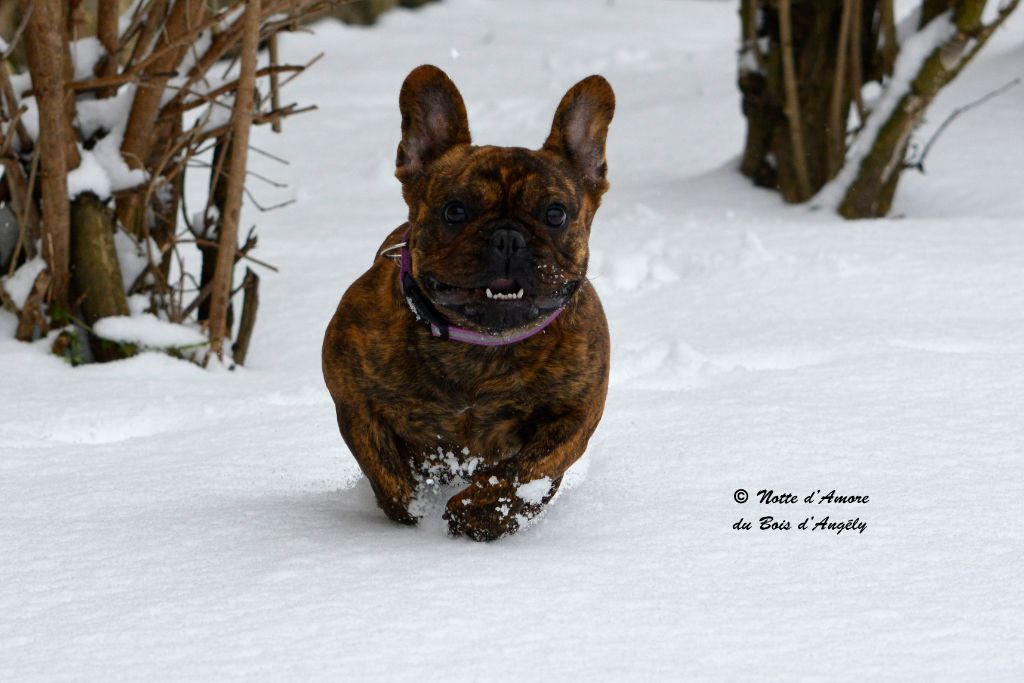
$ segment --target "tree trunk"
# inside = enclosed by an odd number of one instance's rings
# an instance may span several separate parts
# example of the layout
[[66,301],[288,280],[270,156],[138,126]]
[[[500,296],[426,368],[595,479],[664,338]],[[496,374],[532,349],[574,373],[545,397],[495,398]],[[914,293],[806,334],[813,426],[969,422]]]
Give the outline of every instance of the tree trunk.
[[[116,52],[119,46],[118,23],[121,6],[119,0],[99,0],[97,11],[97,26],[96,35],[99,41],[106,51],[106,55],[97,63],[95,72],[97,77],[108,77],[116,74],[118,65]],[[97,90],[97,98],[106,98],[113,97],[117,91],[117,87],[108,87]]]
[[[93,326],[99,319],[110,316],[130,315],[114,241],[114,219],[108,207],[92,194],[84,194],[76,198],[72,205],[72,241],[73,286],[75,298],[79,301],[81,315],[87,326]],[[90,345],[97,360],[107,361],[125,357],[124,346],[90,336]]]
[[[848,63],[863,59],[864,51],[853,55],[850,46],[873,45],[876,29],[871,22],[853,22],[847,7],[847,37],[842,39],[844,0],[820,0],[777,3],[766,0],[743,0],[741,10],[744,32],[739,79],[744,114],[747,120],[747,135],[740,170],[758,185],[779,190],[788,202],[805,201],[833,177],[846,150],[846,127],[852,95],[851,88],[836,74],[839,58]],[[850,26],[860,25],[860,40],[850,40]],[[861,4],[861,12],[874,11],[875,0],[867,0]],[[857,63],[861,71],[866,72],[870,65]]]
[[260,0],[248,0],[245,10],[239,82],[232,118],[231,153],[227,164],[230,169],[224,213],[220,218],[220,230],[217,259],[211,295],[209,330],[212,352],[222,359],[224,338],[230,333],[227,327],[227,311],[232,289],[232,279],[245,178],[250,129],[252,125],[256,69],[258,55],[261,6]]
[[40,182],[44,220],[43,251],[51,276],[50,302],[64,308],[68,307],[68,288],[70,280],[70,225],[67,172],[79,165],[79,157],[71,124],[74,110],[74,96],[64,87],[71,69],[67,43],[63,34],[62,8],[59,0],[34,0],[25,38],[26,54],[39,111]]
[[[279,89],[295,76],[277,82],[277,73],[301,73],[308,65],[280,64],[275,52],[272,68],[258,70],[258,45],[283,30],[292,30],[326,13],[330,0],[23,0],[0,0],[0,23],[13,14],[19,17],[4,36],[24,58],[8,62],[29,65],[32,93],[15,92],[6,63],[0,62],[0,201],[12,204],[18,228],[6,227],[3,249],[4,273],[16,272],[28,259],[43,255],[47,267],[36,261],[29,268],[40,270],[27,306],[18,307],[0,288],[0,304],[19,314],[18,338],[27,339],[73,321],[89,329],[102,317],[128,314],[126,291],[146,291],[149,311],[175,324],[200,322],[219,358],[232,333],[233,265],[242,258],[257,245],[251,232],[240,247],[238,236],[250,126],[273,122],[315,108],[281,103]],[[118,219],[143,242],[145,254],[132,255],[130,273],[121,273],[108,197],[85,196],[69,199],[69,171],[80,165],[79,150],[103,151],[94,145],[118,135],[122,158],[132,170],[144,170],[148,182],[114,190]],[[196,234],[193,241],[177,230],[178,217],[186,203],[186,171],[204,165],[198,158],[216,140],[215,171],[211,179],[209,205],[217,208],[191,228]],[[131,99],[120,130],[106,121],[76,117],[75,102],[114,97]],[[233,351],[243,361],[255,320],[258,277],[249,271],[243,284],[242,318]],[[68,353],[73,364],[80,362],[85,339],[66,329],[54,348]],[[123,355],[123,345],[89,338],[98,361]],[[88,73],[73,74],[71,50],[97,59]],[[256,79],[272,75],[271,97],[259,97]],[[192,244],[202,249],[202,275],[193,270]],[[239,61],[242,65],[238,80],[223,82]],[[36,106],[21,107],[21,99],[34,97]],[[222,111],[231,111],[230,123],[219,120]],[[198,118],[187,112],[204,108]]]
[[[885,216],[890,209],[900,175],[902,171],[911,134],[922,119],[928,107],[942,88],[952,81],[980,50],[994,31],[1016,7],[1020,0],[1015,0],[1004,7],[998,18],[988,25],[981,24],[981,16],[985,6],[985,0],[962,0],[956,4],[953,21],[956,28],[950,37],[935,48],[923,63],[907,94],[903,96],[881,127],[868,152],[865,156],[839,207],[839,214],[851,219]],[[948,21],[944,16],[938,16],[932,21]]]
[[[215,243],[219,241],[220,226],[225,210],[228,180],[231,174],[228,164],[231,157],[230,135],[218,139],[213,151],[209,189],[208,209],[204,213],[202,239],[198,246],[202,257],[200,275],[200,291],[212,286],[216,267],[218,248]],[[211,297],[207,296],[199,305],[197,311],[197,321],[202,322],[209,321]],[[227,327],[231,327],[232,313],[230,301],[228,302]],[[210,212],[210,208],[215,209],[216,215]]]
[[[180,0],[174,2],[159,38],[155,52],[162,51],[162,55],[145,70],[146,86],[139,88],[133,102],[121,149],[126,164],[132,169],[145,168],[152,152],[153,142],[158,139],[154,131],[167,82],[176,70],[189,46],[189,41],[184,40],[202,21],[206,8],[205,3],[199,0]],[[119,220],[131,232],[141,238],[147,236],[147,231],[142,224],[145,215],[141,193],[132,193],[119,200],[117,210]]]

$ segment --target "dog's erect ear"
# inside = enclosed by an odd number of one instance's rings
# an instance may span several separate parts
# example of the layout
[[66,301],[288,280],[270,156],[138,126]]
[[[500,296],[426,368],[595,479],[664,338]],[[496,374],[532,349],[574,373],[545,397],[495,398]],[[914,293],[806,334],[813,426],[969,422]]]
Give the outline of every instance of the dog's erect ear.
[[608,128],[614,114],[615,96],[610,84],[600,75],[592,75],[579,82],[565,94],[555,114],[551,131],[543,148],[560,154],[570,162],[587,182],[602,190],[607,188],[605,150]]
[[462,97],[454,84],[442,70],[432,65],[423,65],[413,70],[406,78],[401,89],[399,101],[402,118],[402,139],[398,148],[396,167],[396,176],[403,182],[414,178],[450,148],[460,144],[469,144],[471,140],[466,111]]

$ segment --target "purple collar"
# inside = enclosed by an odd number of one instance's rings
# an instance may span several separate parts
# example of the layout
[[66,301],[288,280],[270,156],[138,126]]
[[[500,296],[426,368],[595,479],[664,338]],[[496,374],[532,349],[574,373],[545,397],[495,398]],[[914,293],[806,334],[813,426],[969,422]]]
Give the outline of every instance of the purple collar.
[[[417,320],[422,321],[429,325],[432,336],[441,339],[451,339],[472,345],[492,347],[514,344],[529,338],[543,331],[564,311],[565,303],[531,329],[511,335],[488,334],[454,326],[436,309],[419,287],[412,275],[411,255],[407,240],[386,248],[380,254],[400,262],[400,280],[403,296]],[[387,253],[401,248],[400,259]]]

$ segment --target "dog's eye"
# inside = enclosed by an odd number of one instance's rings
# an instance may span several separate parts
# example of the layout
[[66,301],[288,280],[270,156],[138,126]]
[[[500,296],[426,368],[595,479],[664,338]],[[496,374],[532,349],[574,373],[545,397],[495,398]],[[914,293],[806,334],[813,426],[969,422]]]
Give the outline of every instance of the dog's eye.
[[568,219],[567,209],[561,204],[556,203],[548,206],[545,211],[544,217],[546,225],[551,228],[564,228]]
[[468,212],[465,206],[461,201],[453,200],[446,203],[442,210],[442,218],[444,222],[450,226],[460,226],[468,221]]

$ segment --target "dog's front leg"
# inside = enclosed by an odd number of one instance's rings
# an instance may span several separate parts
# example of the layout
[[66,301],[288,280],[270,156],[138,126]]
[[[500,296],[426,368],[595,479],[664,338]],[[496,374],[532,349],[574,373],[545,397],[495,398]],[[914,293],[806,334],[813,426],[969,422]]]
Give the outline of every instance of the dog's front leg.
[[444,517],[448,520],[449,532],[454,535],[464,535],[476,541],[490,541],[516,532],[523,523],[539,515],[557,491],[565,472],[582,454],[597,422],[584,416],[563,418],[537,429],[532,440],[515,456],[495,466],[475,474],[469,485],[448,501]]
[[413,473],[410,455],[405,445],[386,424],[364,410],[360,410],[336,404],[339,427],[345,441],[371,485],[379,507],[393,520],[404,524],[415,524],[419,521],[408,509],[415,492],[417,481]]

